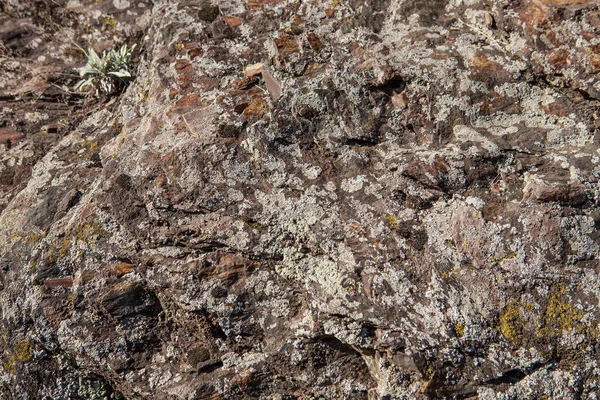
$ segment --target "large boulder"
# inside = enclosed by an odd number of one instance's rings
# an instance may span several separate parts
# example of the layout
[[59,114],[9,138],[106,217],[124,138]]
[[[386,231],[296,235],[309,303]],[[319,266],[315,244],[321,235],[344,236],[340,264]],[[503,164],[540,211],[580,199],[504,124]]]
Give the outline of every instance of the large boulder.
[[[16,399],[412,399],[474,398],[489,399],[596,398],[600,393],[599,337],[600,327],[600,222],[598,180],[600,176],[600,12],[594,0],[471,1],[411,0],[237,0],[217,2],[202,0],[139,2],[82,0],[65,2],[8,2],[2,7],[0,101],[5,120],[0,127],[0,360],[0,397]],[[99,48],[138,43],[136,79],[118,99],[91,99],[69,92],[77,77],[59,78],[86,62],[74,45]]]

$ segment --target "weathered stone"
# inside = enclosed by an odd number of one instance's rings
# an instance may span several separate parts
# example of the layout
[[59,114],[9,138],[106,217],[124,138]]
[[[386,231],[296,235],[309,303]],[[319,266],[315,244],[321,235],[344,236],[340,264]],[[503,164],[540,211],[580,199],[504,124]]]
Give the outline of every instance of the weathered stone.
[[239,26],[242,24],[242,20],[238,18],[229,16],[224,16],[225,21],[232,27],[234,28]]
[[104,295],[100,298],[100,303],[105,310],[114,317],[119,318],[123,318],[138,314],[144,314],[148,313],[155,316],[157,315],[160,307],[155,302],[149,294],[145,291],[141,285],[125,281],[112,287],[109,292]]
[[282,87],[280,82],[276,79],[268,68],[264,67],[262,69],[262,75],[265,82],[265,85],[270,93],[273,100],[278,100],[282,95]]
[[255,76],[261,74],[263,70],[264,66],[264,64],[260,63],[256,64],[255,64],[247,66],[244,71],[244,75],[248,77]]
[[274,43],[277,50],[279,56],[285,59],[294,54],[299,52],[299,46],[295,39],[291,37],[287,36],[280,36],[274,39]]
[[[170,1],[83,0],[67,2],[4,1],[0,14],[0,289],[2,339],[0,343],[0,398],[15,399],[418,399],[590,399],[598,397],[600,369],[597,358],[600,238],[599,154],[598,9],[592,0],[543,0],[512,2],[417,0],[294,0]],[[138,42],[134,63],[136,78],[119,97],[99,99],[73,90],[86,56],[76,47],[102,49]]]
[[242,113],[246,115],[257,116],[261,117],[268,112],[269,108],[268,104],[260,97],[254,97],[249,105],[243,109]]
[[201,4],[198,10],[198,16],[202,21],[209,22],[213,22],[219,15],[219,9],[217,5],[212,4],[208,1],[206,1],[202,4]]
[[561,181],[548,181],[534,175],[529,175],[525,177],[525,185],[523,189],[523,201],[555,202],[562,204],[575,205],[575,206],[584,204],[587,199],[585,186],[576,183]]
[[8,129],[4,128],[6,129],[0,129],[0,144],[6,144],[10,146],[11,145],[24,138],[24,136],[22,133]]

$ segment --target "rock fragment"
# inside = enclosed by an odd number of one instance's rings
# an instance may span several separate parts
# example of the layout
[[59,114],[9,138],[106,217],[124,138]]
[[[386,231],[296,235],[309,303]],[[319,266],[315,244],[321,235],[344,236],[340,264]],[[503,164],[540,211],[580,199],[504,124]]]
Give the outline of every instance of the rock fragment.
[[282,95],[282,89],[281,84],[278,80],[274,78],[271,72],[267,67],[263,67],[262,71],[262,75],[266,86],[273,100],[278,100]]
[[244,73],[245,76],[250,77],[258,75],[262,73],[263,72],[264,64],[260,63],[250,65],[245,68]]

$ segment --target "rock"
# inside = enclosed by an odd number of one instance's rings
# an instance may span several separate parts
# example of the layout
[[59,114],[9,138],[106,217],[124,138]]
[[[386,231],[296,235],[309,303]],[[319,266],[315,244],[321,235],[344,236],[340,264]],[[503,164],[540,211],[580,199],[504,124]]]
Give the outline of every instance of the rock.
[[46,279],[43,284],[47,287],[71,287],[73,284],[73,279],[71,278],[58,278],[54,279]]
[[5,144],[9,146],[24,138],[25,135],[19,132],[4,128],[5,129],[0,129],[0,144]]
[[250,77],[261,74],[263,72],[264,64],[260,63],[256,64],[255,64],[247,66],[244,71],[244,75],[248,77]]
[[240,26],[242,24],[242,20],[238,18],[229,16],[224,16],[225,21],[233,28]]
[[211,3],[207,1],[200,5],[198,12],[198,17],[203,21],[208,22],[212,22],[216,20],[219,15],[219,10],[218,6]]
[[586,190],[585,186],[580,184],[558,180],[551,181],[543,179],[536,175],[525,175],[525,185],[523,189],[523,201],[554,202],[561,204],[579,206],[583,205],[587,200]]
[[[0,399],[418,399],[589,399],[600,397],[598,356],[600,243],[598,38],[600,19],[596,0],[538,0],[525,2],[362,0],[102,1],[80,0],[66,3],[21,1],[3,2],[0,28],[0,303],[2,307],[0,351]],[[77,46],[101,50],[136,42],[135,79],[118,97],[98,98],[72,90],[79,77],[72,72],[87,61]]]
[[135,283],[123,282],[112,287],[109,292],[101,297],[100,302],[104,309],[112,316],[116,318],[122,318],[133,315],[148,313],[154,315],[158,314],[158,306],[142,287],[141,285]]
[[392,100],[391,100],[394,107],[398,109],[402,109],[406,107],[408,104],[408,98],[405,93],[395,93],[393,94],[392,95]]
[[279,36],[274,40],[275,47],[277,51],[278,56],[282,57],[284,59],[288,58],[292,55],[298,52],[300,48],[298,44],[292,37],[286,36]]
[[254,97],[252,101],[248,106],[243,109],[242,113],[246,115],[255,116],[261,117],[268,112],[269,108],[268,104],[260,97]]
[[262,75],[266,86],[273,100],[278,100],[282,95],[282,88],[281,84],[278,80],[274,78],[271,72],[268,68],[264,67],[262,69]]

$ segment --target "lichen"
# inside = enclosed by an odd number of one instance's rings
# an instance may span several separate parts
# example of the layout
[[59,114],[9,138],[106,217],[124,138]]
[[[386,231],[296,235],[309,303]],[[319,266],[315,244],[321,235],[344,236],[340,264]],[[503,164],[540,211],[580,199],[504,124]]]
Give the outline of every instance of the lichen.
[[429,379],[429,381],[433,379],[435,375],[435,371],[433,368],[429,367],[428,367],[425,372],[425,376],[428,381]]
[[19,240],[27,244],[33,245],[37,243],[44,237],[43,233],[37,232],[14,232],[12,233],[11,234],[11,238],[17,240]]
[[518,305],[513,302],[509,302],[504,309],[500,317],[500,325],[499,327],[501,332],[504,337],[512,342],[518,342],[522,335],[523,331],[523,326],[524,324],[520,313],[520,309]]
[[564,331],[569,332],[577,331],[582,332],[587,330],[587,325],[581,321],[585,315],[584,311],[577,308],[572,304],[565,300],[564,294],[559,291],[554,291],[550,296],[547,305],[540,316],[541,326],[538,333],[543,337],[549,338],[561,336]]
[[11,356],[8,361],[3,362],[3,364],[2,365],[4,370],[8,373],[14,375],[16,369],[15,366],[15,360],[14,356]]
[[88,161],[96,154],[100,151],[100,144],[97,138],[91,138],[83,141],[79,143],[80,149],[72,158],[71,156],[70,162],[74,162],[78,160]]
[[[96,247],[100,239],[108,236],[108,232],[106,232],[98,222],[94,221],[88,223],[83,221],[67,231],[67,235],[61,239],[56,239],[47,245],[47,259],[50,264],[56,264],[59,260],[67,257],[71,249],[76,245],[86,245]],[[77,254],[77,258],[81,258],[82,253],[78,250]]]
[[26,363],[30,362],[33,358],[33,354],[32,349],[30,344],[28,340],[21,342],[20,342],[14,345],[14,349],[15,355],[17,359],[24,363]]
[[382,217],[382,218],[388,222],[390,228],[392,229],[396,229],[399,227],[399,223],[396,217],[392,214],[387,214]]
[[465,333],[465,325],[462,323],[458,323],[454,325],[454,330],[455,332],[458,337],[463,337]]
[[105,19],[105,23],[110,27],[114,29],[117,26],[118,22],[115,18],[110,17],[106,17]]

